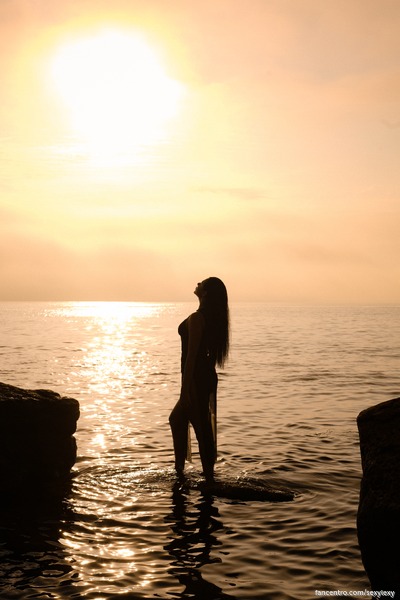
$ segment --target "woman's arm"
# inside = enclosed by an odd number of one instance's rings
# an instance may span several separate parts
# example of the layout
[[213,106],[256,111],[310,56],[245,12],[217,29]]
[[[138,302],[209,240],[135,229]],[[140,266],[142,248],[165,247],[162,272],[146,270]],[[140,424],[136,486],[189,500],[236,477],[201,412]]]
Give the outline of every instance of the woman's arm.
[[190,403],[190,391],[193,380],[194,371],[197,355],[204,329],[205,324],[203,315],[199,312],[197,312],[190,315],[188,319],[188,347],[186,360],[183,373],[181,395],[181,400],[185,403]]

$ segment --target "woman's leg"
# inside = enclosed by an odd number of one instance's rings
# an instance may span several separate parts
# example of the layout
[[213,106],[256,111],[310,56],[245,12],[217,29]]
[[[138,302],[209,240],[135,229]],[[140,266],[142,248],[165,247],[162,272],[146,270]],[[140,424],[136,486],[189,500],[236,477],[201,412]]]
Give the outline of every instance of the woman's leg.
[[196,403],[196,404],[190,412],[190,420],[194,428],[199,447],[199,452],[204,474],[207,481],[212,482],[214,478],[215,450],[215,440],[209,407],[208,394],[207,396],[202,398],[196,398],[201,401]]
[[196,427],[194,427],[199,447],[199,451],[205,479],[209,482],[214,482],[214,466],[215,462],[211,424],[202,424],[200,435],[196,430]]
[[187,412],[180,401],[178,401],[171,413],[169,419],[169,421],[172,433],[175,457],[175,467],[178,474],[182,474],[184,469],[185,459],[187,455],[188,441],[188,434],[189,420]]

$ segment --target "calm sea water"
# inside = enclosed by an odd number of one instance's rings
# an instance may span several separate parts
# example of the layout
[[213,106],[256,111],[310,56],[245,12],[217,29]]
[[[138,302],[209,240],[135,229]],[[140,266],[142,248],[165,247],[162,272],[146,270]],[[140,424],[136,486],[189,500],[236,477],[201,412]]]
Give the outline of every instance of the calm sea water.
[[190,489],[176,490],[168,415],[179,395],[179,322],[197,306],[193,303],[164,304],[110,303],[1,303],[0,380],[20,387],[51,389],[78,399],[82,407],[77,436],[79,458],[75,466],[71,492],[57,511],[46,507],[30,511],[10,510],[0,518],[0,598],[77,598],[99,600],[117,597],[171,599],[175,598],[299,600],[315,598],[315,590],[370,590],[360,559],[355,525],[361,469],[355,416],[364,408],[400,395],[400,307],[305,307],[258,304],[232,304],[232,356],[225,371],[219,374],[219,457],[216,477],[259,477],[297,492],[293,503],[241,502],[204,496],[195,486],[201,471],[197,453],[189,470]]

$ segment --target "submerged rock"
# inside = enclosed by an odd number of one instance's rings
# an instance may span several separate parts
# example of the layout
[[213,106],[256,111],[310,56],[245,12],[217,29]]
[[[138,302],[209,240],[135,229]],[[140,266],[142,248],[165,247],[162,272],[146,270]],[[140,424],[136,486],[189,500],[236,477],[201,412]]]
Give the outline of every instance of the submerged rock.
[[357,422],[359,431],[361,456],[363,475],[361,483],[357,525],[359,542],[363,563],[373,589],[392,590],[400,594],[400,421],[400,397],[379,404],[363,411],[358,415]]
[[259,478],[238,478],[230,480],[217,480],[211,484],[203,484],[204,491],[216,496],[234,500],[251,501],[285,502],[294,500],[294,492],[276,487]]
[[26,390],[0,382],[0,490],[4,491],[27,484],[39,484],[60,479],[68,475],[76,459],[77,448],[74,436],[79,415],[79,404],[77,400],[62,396],[50,390]]

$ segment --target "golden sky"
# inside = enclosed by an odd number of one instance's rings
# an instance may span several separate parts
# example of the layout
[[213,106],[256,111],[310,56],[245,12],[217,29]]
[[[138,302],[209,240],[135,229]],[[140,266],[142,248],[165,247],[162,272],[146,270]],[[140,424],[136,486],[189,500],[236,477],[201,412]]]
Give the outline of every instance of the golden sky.
[[0,300],[190,300],[196,282],[213,274],[225,280],[232,300],[263,300],[277,302],[400,302],[400,2],[394,0],[116,0],[2,0],[0,6]]

